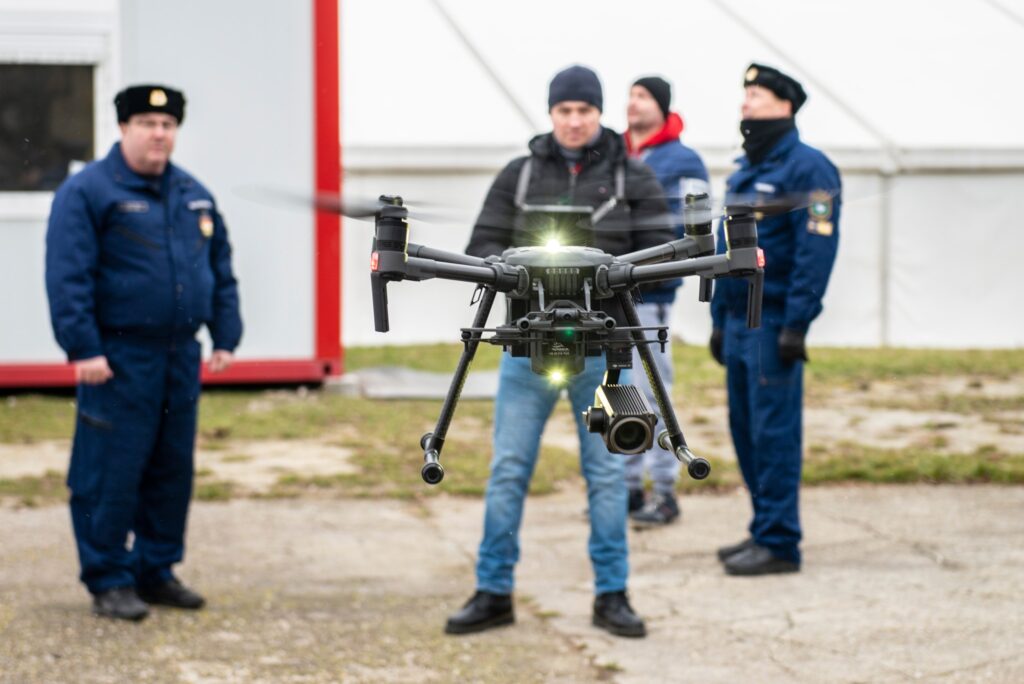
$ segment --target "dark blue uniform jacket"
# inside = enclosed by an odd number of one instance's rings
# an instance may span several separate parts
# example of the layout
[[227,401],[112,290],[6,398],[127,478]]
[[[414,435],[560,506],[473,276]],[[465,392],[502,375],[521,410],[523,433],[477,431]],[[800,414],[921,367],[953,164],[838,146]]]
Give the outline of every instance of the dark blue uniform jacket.
[[[765,159],[756,165],[751,165],[745,156],[739,159],[741,166],[727,180],[726,201],[748,200],[755,196],[763,201],[794,196],[810,199],[810,206],[790,212],[761,218],[757,224],[759,245],[764,251],[766,259],[763,305],[765,316],[780,322],[785,327],[805,332],[822,310],[822,301],[836,255],[841,205],[841,183],[838,170],[821,152],[801,142],[797,131],[793,130],[782,138]],[[726,315],[746,316],[747,282],[740,279],[720,279],[715,281],[712,314],[715,328],[723,328]],[[724,253],[726,244],[721,224],[718,230],[718,252]]]
[[231,250],[226,230],[211,193],[185,171],[170,163],[160,178],[147,178],[133,172],[124,161],[118,142],[103,159],[89,164],[85,169],[68,179],[55,194],[47,232],[46,281],[52,322],[58,342],[72,361],[104,354],[102,338],[111,336],[170,339],[193,337],[202,324],[209,326],[215,349],[234,351],[242,334],[237,285],[231,266]]

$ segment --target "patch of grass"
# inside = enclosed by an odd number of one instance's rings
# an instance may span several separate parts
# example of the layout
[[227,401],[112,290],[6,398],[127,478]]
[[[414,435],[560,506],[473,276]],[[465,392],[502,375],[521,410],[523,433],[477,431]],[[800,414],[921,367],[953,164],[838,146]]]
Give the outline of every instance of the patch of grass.
[[[359,433],[360,439],[371,442],[381,436],[409,435],[409,444],[418,448],[419,435],[432,429],[440,411],[441,402],[428,400],[398,400],[378,401],[321,392],[310,392],[305,396],[283,391],[261,392],[211,390],[204,393],[200,412],[199,431],[204,447],[231,439],[253,440],[314,438],[343,429]],[[460,402],[455,417],[456,424],[467,418],[490,419],[492,402]]]
[[0,443],[34,443],[42,440],[57,439],[70,439],[74,429],[75,415],[75,402],[73,397],[42,395],[11,395],[0,401]]
[[867,404],[870,408],[921,411],[935,411],[964,414],[987,414],[1014,411],[1024,411],[1024,395],[1001,397],[982,396],[966,394],[944,394],[920,395],[903,398],[888,398],[884,400],[868,400]]
[[13,498],[21,505],[29,507],[66,501],[68,497],[64,474],[49,469],[43,476],[27,476],[10,479],[0,479],[0,498]]
[[1024,454],[1005,453],[990,445],[980,447],[973,452],[963,453],[940,452],[929,448],[916,447],[904,449],[880,449],[843,442],[823,453],[808,454],[804,463],[803,482],[810,484],[819,484],[852,481],[876,483],[983,483],[1016,484],[1024,483]]
[[[345,368],[351,371],[380,366],[400,366],[428,372],[451,372],[455,369],[464,346],[460,343],[445,344],[402,346],[350,347],[345,349]],[[501,348],[491,344],[482,344],[478,348],[471,368],[479,370],[488,370],[497,368],[500,360]]]
[[[441,460],[447,471],[442,485],[431,487],[425,485],[420,476],[421,459],[418,451],[407,451],[385,447],[363,451],[357,450],[350,462],[358,467],[358,473],[306,476],[294,473],[282,474],[267,496],[274,497],[294,497],[310,491],[327,490],[348,496],[408,499],[445,494],[463,496],[483,496],[489,474],[490,442],[481,445],[468,440],[448,439]],[[530,489],[530,494],[541,495],[554,492],[560,484],[578,476],[578,458],[576,454],[559,448],[546,446],[542,449]]]
[[251,455],[240,453],[230,454],[220,459],[222,463],[245,463],[250,462],[254,459]]
[[806,366],[809,382],[841,382],[853,384],[868,383],[874,380],[888,380],[921,376],[976,375],[999,378],[1006,378],[1024,373],[1024,349],[996,350],[956,350],[883,348],[877,349],[816,347],[808,351],[812,361]]
[[235,493],[235,483],[228,481],[209,481],[205,482],[197,482],[194,487],[193,498],[200,501],[226,501],[232,499]]

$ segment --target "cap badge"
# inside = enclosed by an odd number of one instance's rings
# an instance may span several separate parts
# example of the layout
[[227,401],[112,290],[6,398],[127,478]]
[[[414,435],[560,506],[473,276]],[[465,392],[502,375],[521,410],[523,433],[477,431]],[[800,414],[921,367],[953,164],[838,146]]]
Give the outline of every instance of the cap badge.
[[168,99],[166,93],[161,89],[153,89],[149,95],[149,105],[156,107],[162,107],[167,105]]
[[750,67],[747,71],[745,75],[745,80],[749,82],[754,81],[757,77],[759,73],[758,69],[755,67]]

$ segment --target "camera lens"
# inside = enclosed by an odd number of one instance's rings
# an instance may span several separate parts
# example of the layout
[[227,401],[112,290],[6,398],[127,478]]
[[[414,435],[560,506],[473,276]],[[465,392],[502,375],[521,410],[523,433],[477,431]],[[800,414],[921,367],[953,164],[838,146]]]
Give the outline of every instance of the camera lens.
[[651,429],[647,423],[637,418],[628,417],[617,422],[612,428],[609,438],[610,443],[614,445],[617,451],[624,454],[633,454],[645,451],[651,438]]

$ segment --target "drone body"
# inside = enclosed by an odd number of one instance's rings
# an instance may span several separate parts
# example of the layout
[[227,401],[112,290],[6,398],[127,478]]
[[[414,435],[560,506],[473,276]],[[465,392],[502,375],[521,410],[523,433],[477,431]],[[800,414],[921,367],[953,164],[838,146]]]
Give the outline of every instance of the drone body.
[[[371,262],[371,282],[376,330],[386,332],[389,328],[386,284],[391,281],[424,280],[436,277],[476,283],[481,293],[473,325],[462,330],[464,349],[434,430],[421,438],[425,464],[421,472],[425,481],[435,485],[444,477],[439,458],[471,361],[480,342],[501,345],[510,355],[531,358],[531,369],[559,383],[583,370],[586,356],[605,356],[607,367],[606,378],[595,394],[595,403],[584,414],[589,431],[600,433],[612,453],[638,453],[652,447],[657,417],[633,385],[619,385],[620,372],[632,367],[632,347],[637,347],[666,427],[657,438],[660,445],[674,452],[695,479],[702,479],[710,473],[710,464],[692,454],[686,444],[653,357],[646,331],[655,330],[663,350],[668,328],[642,328],[634,304],[635,289],[642,284],[695,275],[701,277],[700,300],[710,300],[712,278],[741,277],[749,281],[748,326],[759,327],[764,260],[757,246],[756,225],[751,207],[730,207],[726,217],[726,254],[716,254],[707,195],[687,195],[686,237],[618,257],[593,247],[555,245],[512,248],[486,259],[442,251],[408,243],[407,211],[400,198],[382,196],[375,217],[375,236]],[[494,328],[484,327],[498,291],[507,296],[507,324]]]

